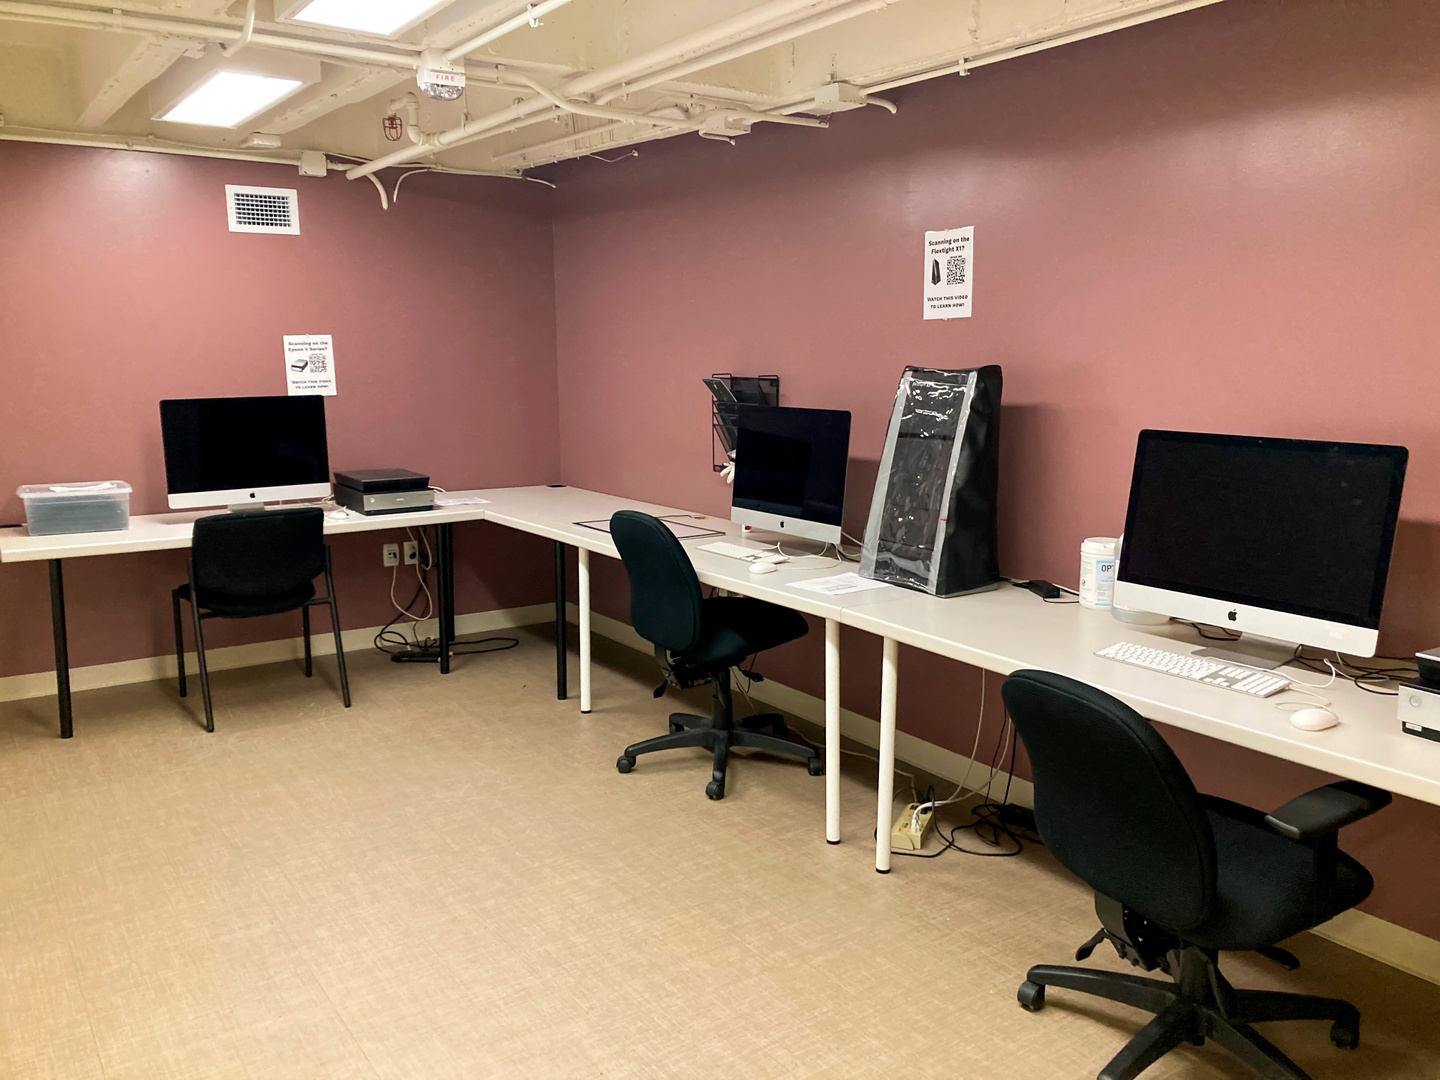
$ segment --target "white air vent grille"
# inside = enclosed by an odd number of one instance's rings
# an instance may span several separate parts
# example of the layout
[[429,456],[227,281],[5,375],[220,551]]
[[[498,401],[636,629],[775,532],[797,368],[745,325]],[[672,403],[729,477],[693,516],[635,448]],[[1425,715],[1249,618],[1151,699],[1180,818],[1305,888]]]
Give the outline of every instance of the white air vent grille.
[[300,232],[298,216],[298,197],[295,189],[226,185],[229,230],[233,232],[295,234]]

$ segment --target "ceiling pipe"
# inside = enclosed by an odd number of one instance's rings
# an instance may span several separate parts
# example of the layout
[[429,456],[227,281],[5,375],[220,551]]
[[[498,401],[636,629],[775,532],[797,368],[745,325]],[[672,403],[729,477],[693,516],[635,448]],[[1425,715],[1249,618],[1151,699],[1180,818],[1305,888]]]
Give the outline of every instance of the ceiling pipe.
[[247,5],[244,24],[240,38],[235,42],[223,46],[222,51],[224,56],[229,57],[234,55],[252,41],[255,27],[257,0],[248,0]]
[[[420,66],[419,53],[400,50],[416,47],[400,43],[385,47],[365,46],[252,29],[248,36],[243,25],[226,25],[201,21],[68,6],[62,7],[7,0],[0,0],[0,20],[16,21],[45,25],[151,34],[220,44],[234,50],[244,43],[284,51],[304,53],[365,66],[392,67],[412,72]],[[466,65],[466,74],[511,89],[524,89],[497,70],[498,61]]]
[[[621,62],[567,81],[554,91],[559,97],[569,101],[613,86],[629,78],[672,63],[710,52],[751,31],[767,30],[780,20],[801,21],[799,17],[815,9],[849,5],[851,0],[771,0],[738,15]],[[427,138],[425,146],[400,149],[349,170],[346,177],[353,179],[472,141],[514,120],[521,120],[545,110],[550,101],[539,94],[532,98],[467,122],[457,127]]]
[[634,80],[628,80],[598,96],[597,102],[603,104],[629,93],[641,91],[743,56],[849,20],[858,16],[886,8],[900,0],[853,0],[838,8],[779,28],[716,52],[710,52],[685,62],[672,65]]
[[543,0],[543,2],[528,5],[526,11],[516,15],[456,46],[445,50],[444,55],[447,60],[455,61],[501,37],[527,26],[536,27],[540,18],[572,2],[572,0]]

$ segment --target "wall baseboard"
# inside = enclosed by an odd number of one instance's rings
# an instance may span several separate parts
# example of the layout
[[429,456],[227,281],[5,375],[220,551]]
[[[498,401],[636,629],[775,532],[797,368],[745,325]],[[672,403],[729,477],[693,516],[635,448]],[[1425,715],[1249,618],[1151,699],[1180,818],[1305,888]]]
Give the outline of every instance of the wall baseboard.
[[[174,654],[132,660],[71,668],[71,692],[173,678],[178,675]],[[210,671],[224,670],[303,659],[303,637],[297,637],[207,649],[207,664]],[[456,635],[466,635],[553,621],[553,605],[543,604],[456,616]],[[49,696],[56,693],[55,671],[0,677],[0,702]],[[369,649],[381,626],[343,630],[342,639],[346,651]],[[312,633],[312,656],[334,655],[334,636],[327,630]],[[434,619],[418,623],[421,636],[435,636],[439,633]],[[195,652],[186,651],[187,668],[192,674],[199,669]]]
[[[1440,985],[1440,942],[1363,912],[1351,910],[1313,930],[1316,935],[1419,978]],[[72,691],[79,691],[173,678],[177,675],[174,655],[165,655],[71,669]],[[989,770],[985,764],[903,732],[897,732],[897,760],[915,766],[936,777],[958,784],[977,769]],[[209,669],[222,670],[302,659],[304,642],[298,637],[207,650]],[[553,619],[553,605],[543,604],[457,616],[456,634],[465,635],[547,623]],[[823,728],[824,708],[822,699],[769,679],[750,688],[750,696]],[[55,693],[55,673],[50,671],[0,677],[0,702],[49,696]],[[653,650],[627,623],[593,612],[593,632],[650,656]],[[851,710],[841,710],[842,735],[872,749],[878,747],[879,722]],[[1033,807],[1033,785],[999,770],[995,782],[1011,781],[1010,800]],[[342,637],[346,650],[369,648],[380,626],[343,631]],[[333,636],[325,633],[312,636],[313,655],[321,656],[334,654]],[[421,625],[421,634],[435,636],[434,620]],[[568,618],[578,621],[574,604],[567,606]],[[194,653],[187,653],[187,666],[195,671]]]

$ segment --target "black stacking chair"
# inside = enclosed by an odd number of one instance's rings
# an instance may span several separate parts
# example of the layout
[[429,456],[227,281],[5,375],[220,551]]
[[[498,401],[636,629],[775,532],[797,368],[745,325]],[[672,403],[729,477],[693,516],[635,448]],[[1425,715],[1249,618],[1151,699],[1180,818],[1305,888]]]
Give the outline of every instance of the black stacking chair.
[[[201,622],[210,617],[243,618],[301,610],[304,635],[304,671],[307,678],[312,675],[310,607],[322,604],[330,609],[344,706],[351,705],[328,547],[323,540],[324,513],[319,508],[305,507],[255,512],[227,513],[201,518],[195,522],[187,582],[172,592],[180,696],[187,696],[180,601],[190,601],[207,731],[215,730]],[[313,579],[324,573],[327,594],[317,597]]]
[[1390,793],[1347,780],[1303,794],[1271,814],[1197,792],[1182,765],[1151,724],[1127,706],[1095,688],[1055,674],[1020,670],[1006,680],[1001,694],[1033,763],[1036,820],[1040,836],[1056,859],[1094,889],[1102,929],[1075,954],[1081,962],[1106,939],[1133,965],[1169,975],[1170,982],[1076,967],[1031,967],[1017,997],[1032,1012],[1043,1008],[1047,986],[1077,991],[1127,1004],[1156,1015],[1099,1074],[1100,1080],[1130,1080],[1184,1041],[1198,1045],[1212,1038],[1266,1079],[1303,1080],[1307,1075],[1251,1025],[1264,1021],[1330,1020],[1332,1043],[1348,1050],[1358,1045],[1360,1013],[1346,1001],[1296,994],[1234,989],[1218,969],[1220,950],[1257,951],[1293,968],[1299,962],[1275,944],[1355,906],[1369,895],[1374,882],[1363,866],[1337,848],[1337,830],[1388,805]]
[[668,685],[683,688],[714,682],[712,716],[671,714],[668,733],[628,746],[617,762],[619,772],[630,772],[639,754],[684,747],[703,747],[714,751],[712,778],[705,791],[712,800],[724,797],[729,749],[745,747],[804,757],[811,775],[823,775],[824,763],[817,747],[790,731],[779,714],[762,714],[734,723],[729,669],[751,655],[805,636],[809,628],[799,612],[752,598],[730,597],[704,598],[693,565],[678,539],[658,518],[631,510],[614,513],[609,526],[630,580],[632,622],[637,632],[652,643],[666,681],[655,691],[658,698]]

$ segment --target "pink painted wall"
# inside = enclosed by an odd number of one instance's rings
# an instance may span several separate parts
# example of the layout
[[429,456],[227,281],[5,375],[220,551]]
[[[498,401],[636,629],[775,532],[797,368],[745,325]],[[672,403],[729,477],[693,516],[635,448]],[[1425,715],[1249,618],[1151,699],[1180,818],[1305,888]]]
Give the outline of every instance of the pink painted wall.
[[[779,373],[785,404],[852,409],[856,482],[847,515],[858,536],[896,382],[903,365],[1004,365],[1002,570],[1075,583],[1080,539],[1120,529],[1136,432],[1146,426],[1405,443],[1413,452],[1382,646],[1398,652],[1440,640],[1440,434],[1431,393],[1440,333],[1440,123],[1440,5],[1402,0],[1385,4],[1228,3],[898,93],[898,117],[875,109],[837,117],[830,132],[761,129],[731,147],[686,138],[642,148],[639,160],[562,168],[555,229],[560,426],[567,483],[724,514],[729,492],[711,472],[706,393],[699,378],[714,371]],[[1378,870],[1374,913],[1440,938],[1440,809],[1406,804],[1352,831],[1348,842]],[[974,738],[976,674],[908,651],[902,659],[901,728],[967,754]],[[1200,786],[1273,806],[1322,778],[1318,774],[1174,732]],[[961,225],[976,226],[975,317],[927,324],[921,320],[921,233]],[[875,716],[879,660],[875,641],[846,635],[845,706]],[[818,695],[821,648],[816,634],[770,657],[765,670]],[[602,564],[599,588],[612,613],[624,613],[623,582]]]
[[[0,142],[0,523],[23,520],[15,488],[22,483],[124,478],[134,486],[132,513],[157,513],[167,508],[157,404],[162,397],[285,394],[280,337],[288,333],[332,333],[339,394],[326,402],[332,468],[400,466],[430,473],[436,485],[453,488],[553,482],[559,471],[549,192],[540,186],[452,177],[413,177],[388,213],[369,182],[304,178],[278,166]],[[75,560],[66,565],[72,664],[83,665],[163,654],[173,648],[168,591],[185,577],[183,552]],[[548,545],[497,527],[470,525],[456,528],[458,608],[463,613],[540,602],[549,597]],[[0,566],[0,676],[53,669],[44,563]],[[333,541],[342,620],[347,627],[377,625],[389,618],[389,572],[381,568],[378,549],[389,533]],[[225,219],[225,183],[298,188],[302,234],[295,237],[230,234]],[[297,635],[297,617],[217,623],[214,645]]]

